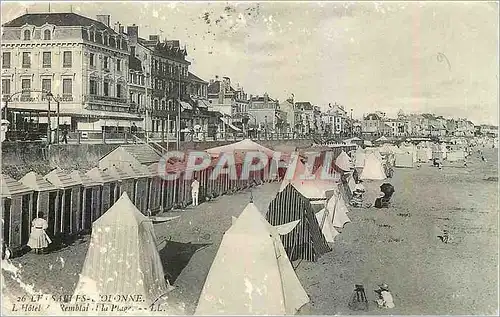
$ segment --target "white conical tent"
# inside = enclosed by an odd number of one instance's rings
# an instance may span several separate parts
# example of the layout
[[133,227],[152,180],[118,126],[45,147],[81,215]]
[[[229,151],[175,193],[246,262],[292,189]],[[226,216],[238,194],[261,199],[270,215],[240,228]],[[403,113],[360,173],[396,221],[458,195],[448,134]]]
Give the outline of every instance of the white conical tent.
[[363,170],[360,176],[361,179],[366,180],[384,180],[386,177],[382,164],[376,157],[374,153],[373,153],[366,155],[365,164]]
[[137,209],[130,200],[127,194],[123,193],[111,208],[93,223],[91,240],[79,280],[74,293],[93,297],[98,299],[100,295],[112,296],[141,295],[144,300],[144,303],[134,303],[147,307],[163,295],[167,293],[168,289],[160,257],[156,245],[156,239],[152,222]]
[[336,159],[335,162],[336,166],[338,166],[341,170],[346,171],[350,171],[353,166],[353,165],[349,156],[343,151],[342,151]]
[[263,217],[254,204],[250,203],[225,234],[207,277],[196,308],[195,315],[292,315],[310,300],[296,275],[283,247],[278,233]]
[[360,168],[364,167],[365,161],[366,156],[364,150],[360,148],[354,152],[354,165],[356,168]]
[[334,227],[342,228],[345,224],[351,221],[347,215],[349,211],[345,202],[343,198],[339,193],[335,193],[328,201],[325,207],[332,216],[331,223]]
[[[326,191],[332,190],[336,186],[334,180],[325,180],[321,179],[322,169],[323,168],[319,167],[314,175],[310,176],[310,170],[296,157],[289,166],[289,169],[295,169],[288,171],[284,179],[281,184],[279,192],[283,191],[287,186],[288,184],[292,184],[302,195],[309,199],[326,199]],[[305,179],[303,178],[311,176],[312,178],[313,179]],[[294,175],[291,175],[292,171]]]
[[340,233],[334,228],[333,223],[333,213],[329,211],[325,208],[322,209],[322,210],[316,213],[316,217],[321,229],[326,241],[329,243],[333,243],[335,237]]

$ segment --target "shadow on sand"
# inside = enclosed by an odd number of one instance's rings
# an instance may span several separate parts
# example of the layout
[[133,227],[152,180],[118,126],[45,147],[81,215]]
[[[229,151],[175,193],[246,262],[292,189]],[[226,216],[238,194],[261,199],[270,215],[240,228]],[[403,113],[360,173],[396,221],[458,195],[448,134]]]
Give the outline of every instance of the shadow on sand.
[[165,247],[159,251],[160,256],[164,269],[164,273],[169,282],[173,284],[181,273],[182,271],[188,264],[193,255],[198,251],[212,244],[201,244],[183,243],[172,241],[167,241]]

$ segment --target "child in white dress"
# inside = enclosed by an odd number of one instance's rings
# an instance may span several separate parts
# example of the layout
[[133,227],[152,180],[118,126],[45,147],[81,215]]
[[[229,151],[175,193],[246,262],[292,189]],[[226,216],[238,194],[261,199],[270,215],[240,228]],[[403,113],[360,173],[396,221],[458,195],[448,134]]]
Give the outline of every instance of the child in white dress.
[[34,249],[37,254],[44,250],[47,246],[53,242],[51,240],[45,231],[48,227],[48,222],[43,218],[44,216],[42,212],[39,212],[39,216],[32,221],[32,225],[30,237],[28,242],[28,246],[32,249]]

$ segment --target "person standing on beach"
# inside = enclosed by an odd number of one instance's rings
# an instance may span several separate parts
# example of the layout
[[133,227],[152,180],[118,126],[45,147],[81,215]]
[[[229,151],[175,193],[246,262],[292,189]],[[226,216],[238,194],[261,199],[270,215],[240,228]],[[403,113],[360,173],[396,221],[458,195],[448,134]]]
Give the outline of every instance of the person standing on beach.
[[50,239],[45,230],[48,228],[48,223],[44,218],[44,214],[40,211],[38,217],[33,220],[32,223],[31,233],[29,238],[28,245],[31,249],[34,249],[36,254],[38,254],[48,247],[48,245],[52,243],[51,239]]
[[198,204],[199,188],[200,184],[199,182],[195,177],[191,185],[192,189],[192,196],[193,206],[197,206]]

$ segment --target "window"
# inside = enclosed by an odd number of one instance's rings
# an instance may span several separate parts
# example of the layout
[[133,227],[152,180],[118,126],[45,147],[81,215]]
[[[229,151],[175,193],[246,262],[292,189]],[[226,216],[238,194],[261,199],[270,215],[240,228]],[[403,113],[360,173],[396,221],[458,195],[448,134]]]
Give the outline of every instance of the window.
[[103,60],[104,65],[104,69],[108,69],[109,65],[108,65],[109,63],[108,58],[106,55]]
[[104,96],[109,96],[109,84],[108,82],[104,82]]
[[51,80],[49,79],[42,79],[42,91],[46,92],[50,92],[51,90]]
[[71,96],[72,94],[72,79],[63,79],[63,96]]
[[64,51],[63,54],[63,67],[72,67],[72,52],[70,51]]
[[51,66],[51,52],[43,52],[43,63],[42,63],[44,68],[50,68]]
[[92,79],[91,79],[89,83],[90,90],[90,94],[92,95],[96,95],[97,93],[97,84],[96,80]]
[[121,62],[123,62],[119,59],[117,59],[116,63],[116,67],[117,71],[121,71]]
[[2,79],[2,94],[10,94],[10,79]]
[[44,33],[44,40],[51,40],[51,31],[49,30],[45,30]]
[[24,33],[24,40],[30,40],[31,38],[31,31],[29,30],[25,30]]
[[90,66],[93,67],[95,67],[95,55],[94,53],[90,53],[89,56],[90,61],[88,62],[90,62]]
[[29,79],[22,79],[22,95],[27,96],[31,95],[30,94],[31,84],[31,80]]
[[2,68],[10,68],[11,66],[11,53],[9,52],[3,52],[2,57]]
[[22,67],[25,68],[30,68],[31,64],[31,53],[29,52],[23,52],[22,59]]
[[117,98],[121,98],[121,84],[117,84],[116,87],[116,96]]

